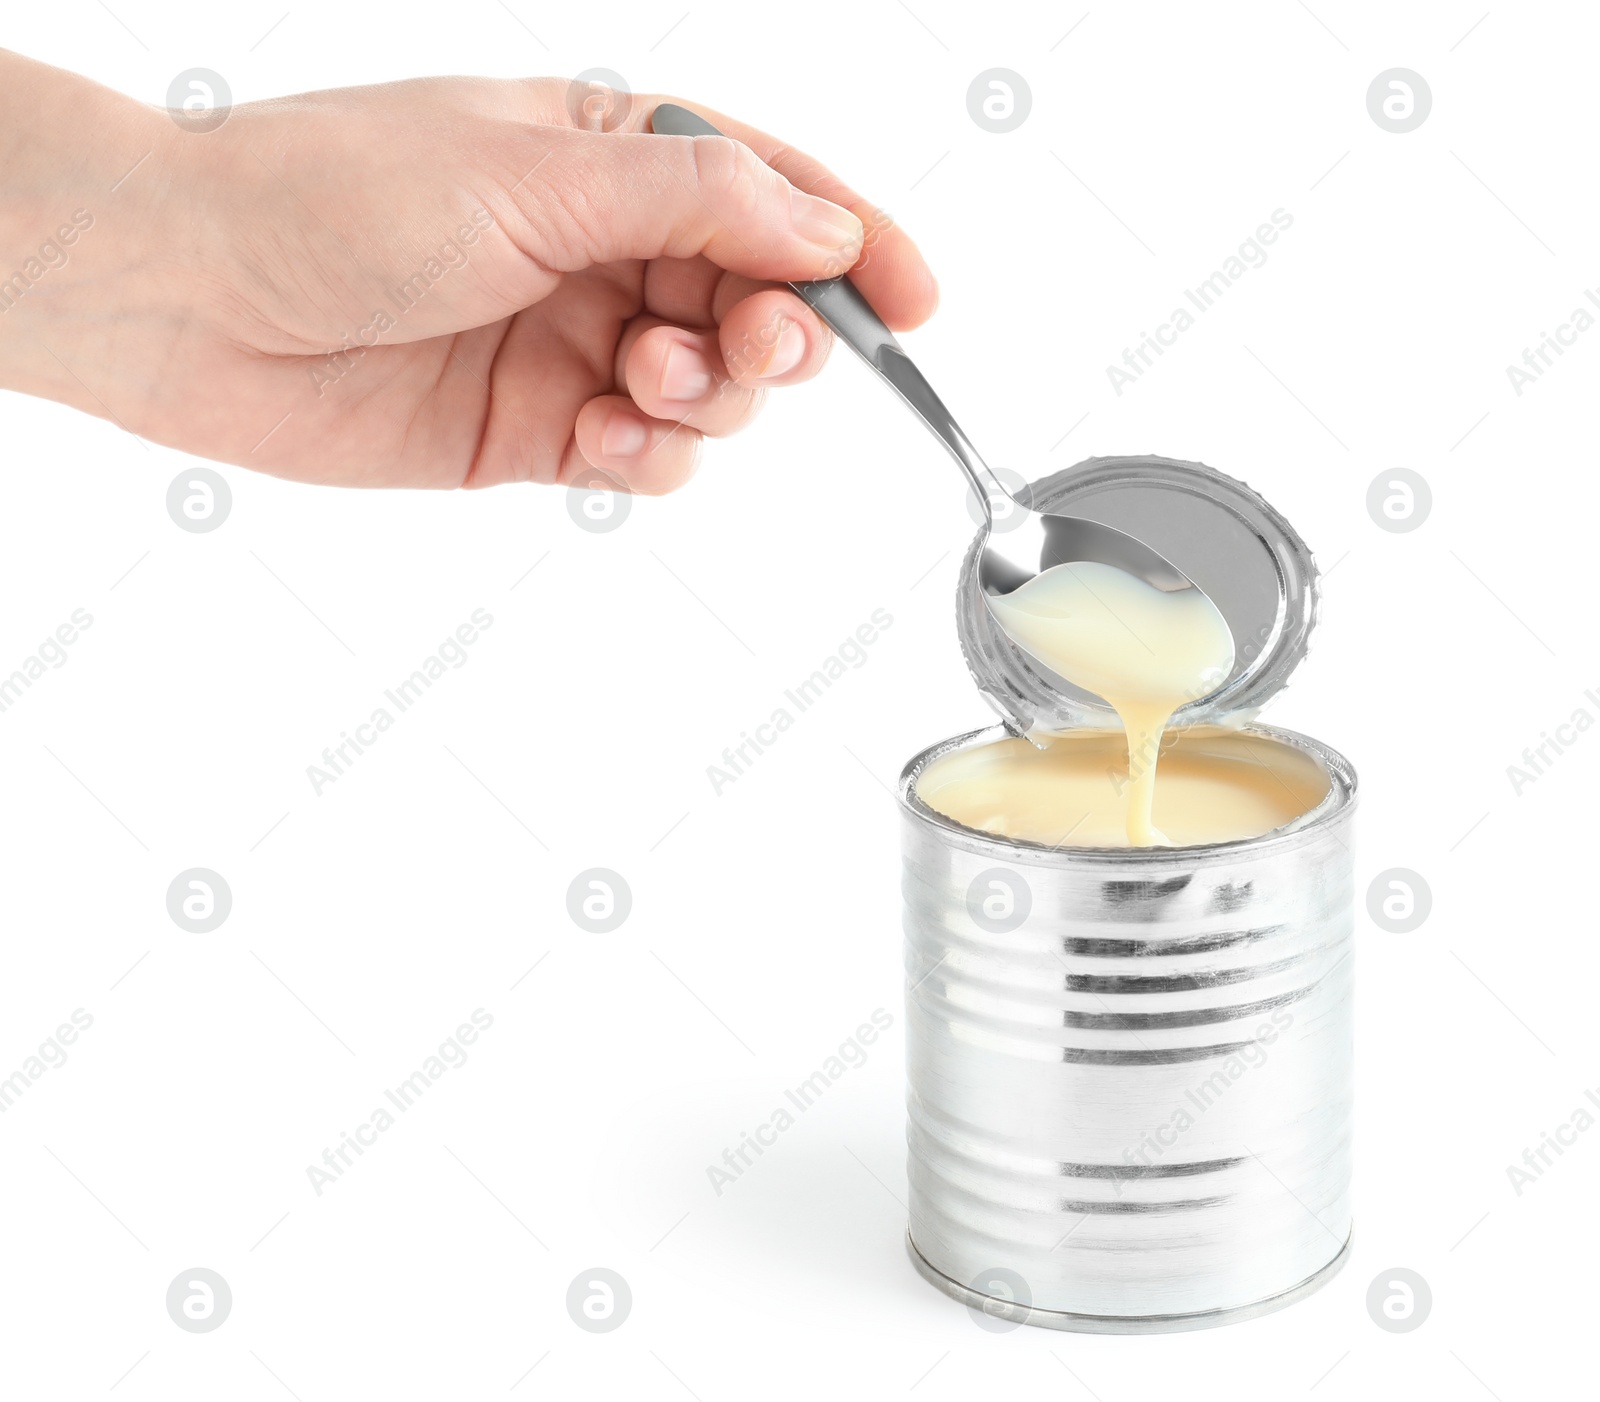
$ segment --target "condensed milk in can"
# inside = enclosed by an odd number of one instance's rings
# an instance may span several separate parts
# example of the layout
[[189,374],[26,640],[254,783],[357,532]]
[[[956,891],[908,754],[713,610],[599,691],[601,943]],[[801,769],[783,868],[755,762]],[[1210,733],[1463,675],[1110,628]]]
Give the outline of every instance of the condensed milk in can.
[[1157,458],[1097,459],[1032,485],[1033,504],[1099,520],[1147,541],[1205,591],[1225,614],[1238,649],[1234,671],[1220,691],[1178,711],[1179,736],[1221,734],[1235,750],[1287,753],[1319,782],[1302,813],[1258,837],[1181,846],[1089,847],[1000,836],[949,818],[918,793],[931,768],[1008,735],[1110,727],[1104,703],[1050,672],[1006,638],[981,600],[969,554],[957,616],[969,668],[1005,724],[933,745],[909,762],[900,780],[907,1004],[909,1252],[919,1272],[942,1291],[997,1319],[1088,1332],[1143,1333],[1208,1327],[1266,1313],[1316,1289],[1345,1263],[1351,1230],[1354,770],[1339,753],[1308,737],[1253,722],[1302,657],[1314,622],[1316,571],[1309,551],[1285,521],[1250,488],[1209,468]]

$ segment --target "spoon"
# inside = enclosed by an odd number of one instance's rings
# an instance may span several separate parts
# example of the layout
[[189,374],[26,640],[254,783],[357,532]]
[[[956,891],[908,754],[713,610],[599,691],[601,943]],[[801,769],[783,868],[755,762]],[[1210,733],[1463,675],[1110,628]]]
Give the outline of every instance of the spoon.
[[[978,581],[986,596],[1007,596],[1053,566],[1077,562],[1095,562],[1114,566],[1166,592],[1198,588],[1162,555],[1133,536],[1086,518],[1036,510],[1010,493],[988,467],[935,392],[864,297],[844,275],[833,279],[788,284],[819,316],[925,423],[961,467],[985,509],[984,546],[978,561]],[[679,105],[665,103],[657,105],[650,122],[656,134],[699,136],[722,134],[701,116]],[[995,503],[1007,503],[1001,523],[996,521]]]

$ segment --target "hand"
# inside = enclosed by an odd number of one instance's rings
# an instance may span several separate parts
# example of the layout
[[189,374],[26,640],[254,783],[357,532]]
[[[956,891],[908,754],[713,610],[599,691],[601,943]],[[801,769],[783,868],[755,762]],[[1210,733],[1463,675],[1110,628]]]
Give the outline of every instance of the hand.
[[298,96],[234,108],[220,127],[203,133],[72,75],[0,52],[0,280],[0,347],[0,385],[61,400],[177,449],[299,480],[342,485],[452,487],[527,481],[568,484],[601,469],[627,490],[655,494],[679,487],[694,471],[702,437],[733,433],[757,412],[767,388],[806,380],[820,370],[832,338],[807,306],[773,281],[833,276],[847,270],[891,328],[915,327],[934,311],[934,279],[908,238],[816,161],[721,113],[705,115],[738,140],[648,135],[648,117],[659,98],[636,95],[620,128],[602,132],[559,79],[512,81],[440,78]]

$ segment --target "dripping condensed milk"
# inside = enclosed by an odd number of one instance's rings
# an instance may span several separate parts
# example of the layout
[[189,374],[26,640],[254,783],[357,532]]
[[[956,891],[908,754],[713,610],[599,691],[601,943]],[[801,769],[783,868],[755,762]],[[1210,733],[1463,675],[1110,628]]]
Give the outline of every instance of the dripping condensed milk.
[[1318,741],[1253,721],[1302,658],[1315,616],[1315,564],[1294,529],[1246,485],[1198,464],[1135,458],[1093,460],[1032,485],[1033,505],[1095,519],[1140,538],[1171,560],[1201,591],[1169,596],[1104,565],[1058,565],[1003,601],[984,601],[969,553],[958,601],[958,625],[969,668],[1004,724],[939,743],[912,759],[901,778],[907,983],[909,1252],[920,1273],[946,1293],[988,1314],[1024,1323],[1095,1332],[1158,1332],[1227,1323],[1278,1308],[1318,1287],[1344,1264],[1350,1241],[1351,1002],[1353,769]]

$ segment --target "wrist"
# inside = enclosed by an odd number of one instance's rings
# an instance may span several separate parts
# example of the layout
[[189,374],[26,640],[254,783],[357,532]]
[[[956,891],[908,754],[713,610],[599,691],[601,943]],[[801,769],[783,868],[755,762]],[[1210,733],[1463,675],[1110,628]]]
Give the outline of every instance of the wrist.
[[72,74],[0,50],[0,387],[52,398],[105,417],[117,418],[95,389],[115,333],[112,291],[137,253],[151,197],[134,189],[140,171],[162,163],[178,133],[163,113]]

